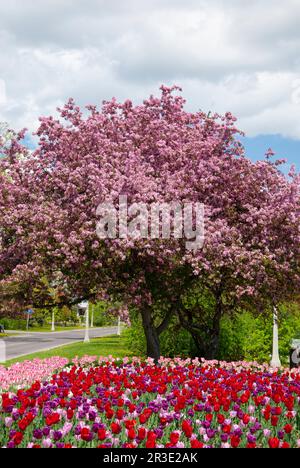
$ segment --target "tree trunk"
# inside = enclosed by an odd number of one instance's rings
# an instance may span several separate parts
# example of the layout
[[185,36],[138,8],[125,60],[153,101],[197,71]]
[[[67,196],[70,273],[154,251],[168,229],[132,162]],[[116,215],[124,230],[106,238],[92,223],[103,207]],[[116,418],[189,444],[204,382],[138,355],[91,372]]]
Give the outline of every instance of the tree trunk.
[[219,347],[219,340],[220,338],[219,333],[213,333],[212,331],[206,330],[206,333],[212,334],[205,341],[203,340],[200,332],[190,332],[197,350],[197,356],[202,357],[208,360],[213,360],[218,359]]
[[[202,325],[195,323],[195,317],[193,323],[193,317],[188,315],[190,311],[183,311],[177,310],[180,323],[191,335],[197,349],[198,357],[203,357],[206,359],[211,360],[218,359],[220,338],[220,323],[223,310],[221,296],[219,293],[216,297],[216,304],[213,313],[212,322],[210,326],[202,324]],[[187,314],[187,318],[185,318],[185,314]]]
[[188,330],[190,333],[194,342],[197,352],[196,356],[199,357],[205,357],[205,347],[202,338],[199,333],[192,331],[194,332],[192,332]]
[[147,307],[142,309],[142,315],[143,327],[146,339],[147,347],[147,356],[153,358],[156,363],[157,363],[160,357],[160,346],[159,335],[153,323],[151,312]]
[[209,360],[213,360],[218,359],[219,351],[219,346],[220,336],[219,332],[213,332],[212,336],[209,341],[204,357]]
[[216,297],[217,302],[216,303],[215,313],[214,314],[212,328],[210,331],[209,341],[209,345],[207,351],[207,359],[218,359],[219,350],[220,336],[220,324],[222,316],[222,303],[221,294],[219,293]]

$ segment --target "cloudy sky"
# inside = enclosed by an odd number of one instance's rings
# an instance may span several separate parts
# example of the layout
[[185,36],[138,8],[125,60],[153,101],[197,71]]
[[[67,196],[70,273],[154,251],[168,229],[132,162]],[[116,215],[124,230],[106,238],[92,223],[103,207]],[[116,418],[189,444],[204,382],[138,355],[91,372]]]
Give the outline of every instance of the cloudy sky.
[[183,88],[188,108],[224,112],[230,110],[239,118],[239,127],[247,133],[246,147],[251,157],[260,158],[269,146],[300,168],[300,0],[223,0],[0,0],[0,121],[6,121],[14,128],[27,127],[32,130],[36,129],[38,115],[54,114],[55,108],[72,95],[80,105],[100,102],[113,96],[121,100],[130,97],[136,102],[156,91],[161,84],[179,84]]

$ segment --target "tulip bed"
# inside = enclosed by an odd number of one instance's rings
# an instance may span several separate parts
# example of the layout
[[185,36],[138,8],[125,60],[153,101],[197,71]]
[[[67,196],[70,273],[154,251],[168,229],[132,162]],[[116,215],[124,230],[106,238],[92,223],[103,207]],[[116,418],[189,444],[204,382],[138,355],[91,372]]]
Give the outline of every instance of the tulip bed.
[[0,447],[56,448],[88,447],[161,448],[231,448],[245,447],[283,448],[300,447],[300,419],[299,414],[300,392],[300,372],[283,370],[273,371],[266,366],[246,363],[226,363],[208,362],[199,360],[161,359],[158,366],[151,360],[143,361],[138,358],[125,359],[118,361],[111,358],[102,358],[96,362],[93,356],[67,364],[57,361],[62,367],[49,378],[36,379],[28,388],[2,392],[2,400],[0,408]]
[[14,364],[8,368],[0,365],[0,390],[8,390],[12,387],[22,387],[35,381],[45,379],[58,369],[62,368],[68,364],[68,359],[56,357],[45,359],[34,359],[31,361],[26,361]]

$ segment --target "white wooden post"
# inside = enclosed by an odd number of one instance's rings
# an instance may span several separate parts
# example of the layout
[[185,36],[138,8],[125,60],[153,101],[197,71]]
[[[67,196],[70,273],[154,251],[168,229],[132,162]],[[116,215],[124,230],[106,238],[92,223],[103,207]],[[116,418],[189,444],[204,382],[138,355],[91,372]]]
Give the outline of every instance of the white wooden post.
[[91,304],[91,328],[94,328],[94,304]]
[[55,330],[55,310],[53,307],[52,312],[52,322],[51,331],[54,332]]
[[89,305],[87,302],[86,311],[86,317],[85,315],[86,321],[85,332],[84,343],[88,343],[90,342],[89,333]]
[[120,336],[121,334],[121,322],[120,315],[118,316],[118,320],[117,335]]
[[273,309],[273,342],[272,357],[270,365],[274,368],[278,368],[281,367],[281,363],[279,353],[279,348],[278,327],[278,310],[276,306],[274,306]]

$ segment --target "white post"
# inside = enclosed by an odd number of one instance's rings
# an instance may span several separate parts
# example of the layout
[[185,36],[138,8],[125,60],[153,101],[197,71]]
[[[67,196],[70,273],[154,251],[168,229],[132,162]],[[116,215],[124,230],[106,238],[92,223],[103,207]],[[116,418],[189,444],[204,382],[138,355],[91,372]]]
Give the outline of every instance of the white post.
[[52,312],[52,322],[51,331],[54,332],[55,330],[55,310],[53,307]]
[[118,320],[117,335],[120,336],[121,334],[121,322],[120,315],[118,316]]
[[91,325],[90,325],[92,329],[94,326],[94,304],[92,304],[91,307]]
[[86,312],[86,317],[85,315],[86,320],[85,335],[84,339],[84,343],[88,343],[90,342],[89,333],[89,307],[87,303]]
[[281,363],[279,354],[279,350],[278,329],[278,310],[276,306],[274,306],[273,309],[273,346],[271,364],[270,362],[271,367],[276,368],[277,368],[281,367]]

